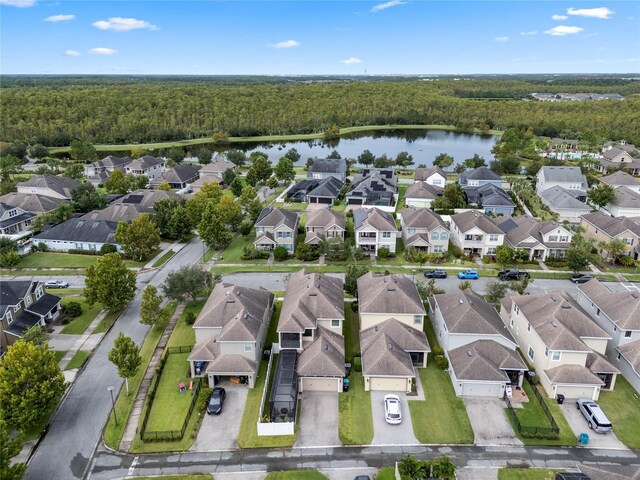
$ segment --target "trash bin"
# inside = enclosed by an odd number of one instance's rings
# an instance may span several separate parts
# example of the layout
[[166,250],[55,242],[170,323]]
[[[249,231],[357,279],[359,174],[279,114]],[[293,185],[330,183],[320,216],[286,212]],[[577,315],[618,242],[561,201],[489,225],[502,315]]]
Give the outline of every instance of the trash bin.
[[587,445],[589,440],[589,435],[586,433],[582,433],[579,435],[579,439],[580,445]]
[[348,392],[349,388],[350,380],[349,378],[343,378],[343,392]]
[[558,394],[557,397],[557,404],[563,404],[565,397],[563,394]]

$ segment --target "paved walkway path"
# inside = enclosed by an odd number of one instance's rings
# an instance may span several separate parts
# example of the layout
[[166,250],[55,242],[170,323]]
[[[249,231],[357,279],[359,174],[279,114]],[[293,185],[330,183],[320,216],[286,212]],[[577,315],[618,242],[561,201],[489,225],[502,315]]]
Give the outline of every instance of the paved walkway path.
[[531,212],[528,208],[524,201],[516,194],[514,190],[511,190],[520,203],[525,213],[526,214],[532,217],[536,218]]
[[603,273],[598,267],[591,263],[589,263],[589,267],[592,272],[597,273]]
[[320,265],[318,266],[324,266],[325,262],[325,256],[323,253],[322,255],[320,255],[318,264]]
[[[77,335],[70,335],[57,333],[50,336],[49,343],[50,350],[66,350],[65,356],[60,360],[59,365],[63,371],[77,351],[82,350],[91,351],[99,341],[95,339],[90,340],[93,332],[106,316],[108,312],[102,309],[87,328],[83,334]],[[105,334],[98,334],[95,336],[100,338]],[[86,346],[88,348],[82,348]]]
[[544,262],[540,261],[538,261],[538,263],[542,270],[547,271],[549,271],[549,269]]
[[274,201],[280,203],[284,203],[286,193],[294,186],[296,182],[294,181],[292,181],[283,191]]
[[149,389],[158,364],[172,332],[177,322],[185,308],[186,303],[181,303],[168,323],[150,361],[135,399],[132,411],[129,417],[120,445],[120,449],[124,451],[128,451],[136,435],[140,419]]

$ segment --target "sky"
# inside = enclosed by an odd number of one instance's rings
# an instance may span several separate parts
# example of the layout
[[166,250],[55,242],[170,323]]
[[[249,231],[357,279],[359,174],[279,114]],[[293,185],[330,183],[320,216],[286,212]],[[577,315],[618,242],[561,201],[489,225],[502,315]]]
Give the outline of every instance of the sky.
[[293,75],[334,74],[338,75],[576,73],[631,73],[640,71],[640,1],[452,1],[391,0],[387,1],[219,1],[96,1],[0,0],[0,74],[166,74],[199,75]]

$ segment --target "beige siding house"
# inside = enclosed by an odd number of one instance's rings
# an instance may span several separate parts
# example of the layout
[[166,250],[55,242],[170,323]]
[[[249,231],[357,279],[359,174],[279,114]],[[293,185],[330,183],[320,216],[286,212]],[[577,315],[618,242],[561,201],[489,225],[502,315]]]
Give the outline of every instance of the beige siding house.
[[429,208],[434,200],[443,194],[443,188],[431,185],[425,182],[417,181],[415,183],[407,188],[405,192],[405,206],[412,207]]
[[353,211],[356,246],[361,247],[365,252],[377,255],[379,249],[384,247],[388,249],[390,253],[395,253],[396,249],[396,240],[399,233],[396,227],[395,220],[391,214],[374,207],[375,208],[358,208]]
[[42,175],[33,175],[28,181],[17,183],[17,192],[19,193],[43,195],[49,197],[70,200],[72,195],[73,190],[80,186],[79,180],[65,178],[49,174]]
[[297,212],[273,207],[265,207],[260,214],[255,224],[256,234],[254,245],[258,250],[272,250],[278,246],[283,246],[290,253],[295,252],[295,244],[297,236],[299,217]]
[[497,247],[503,245],[505,234],[489,217],[477,211],[474,210],[452,215],[450,225],[451,241],[464,251],[465,255],[475,255],[480,256],[491,255],[495,255]]
[[494,220],[497,226],[505,232],[505,243],[513,248],[520,248],[526,250],[529,254],[529,259],[545,261],[549,258],[559,258],[564,257],[566,250],[570,247],[573,236],[572,232],[557,222],[550,220],[543,222],[526,215],[515,217],[499,217]]
[[[580,226],[584,229],[584,238],[594,239],[598,242],[610,243],[614,239],[618,239],[624,242],[626,246],[625,254],[632,256],[634,259],[638,259],[640,252],[640,217],[634,218],[626,218],[622,217],[616,218],[607,215],[601,212],[596,212],[581,216]],[[611,256],[609,252],[606,248],[601,250],[601,254],[605,259],[610,260]]]
[[448,250],[449,232],[447,227],[439,215],[434,213],[429,210],[408,207],[399,212],[402,238],[405,249],[410,247],[430,253],[444,253]]
[[305,243],[316,245],[320,243],[321,240],[326,239],[339,238],[343,240],[346,232],[345,219],[345,214],[342,212],[336,212],[328,208],[324,208],[309,212],[305,226],[306,232]]

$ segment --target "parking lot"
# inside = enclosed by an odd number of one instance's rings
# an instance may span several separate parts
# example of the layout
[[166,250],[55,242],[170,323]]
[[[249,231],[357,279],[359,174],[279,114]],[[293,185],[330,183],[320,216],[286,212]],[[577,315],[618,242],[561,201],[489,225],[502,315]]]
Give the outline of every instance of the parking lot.
[[501,399],[485,397],[465,397],[464,401],[468,416],[474,432],[474,444],[479,445],[522,445],[522,443],[516,436],[507,418],[504,410],[506,406],[505,402]]
[[301,396],[301,408],[299,422],[299,432],[295,447],[323,446],[331,446],[340,445],[338,433],[338,392],[303,392]]
[[578,436],[582,433],[587,433],[589,436],[588,446],[595,448],[613,448],[626,449],[625,445],[619,441],[613,432],[604,434],[596,433],[588,427],[587,421],[579,410],[577,409],[575,400],[566,400],[560,407],[565,417],[576,437],[576,443],[578,443]]
[[[413,432],[413,428],[407,399],[405,394],[401,392],[390,392],[372,391],[371,396],[374,431],[374,437],[371,445],[410,445],[419,443]],[[385,421],[384,400],[384,396],[390,393],[394,393],[398,395],[401,405],[402,422],[397,425],[390,425]]]

